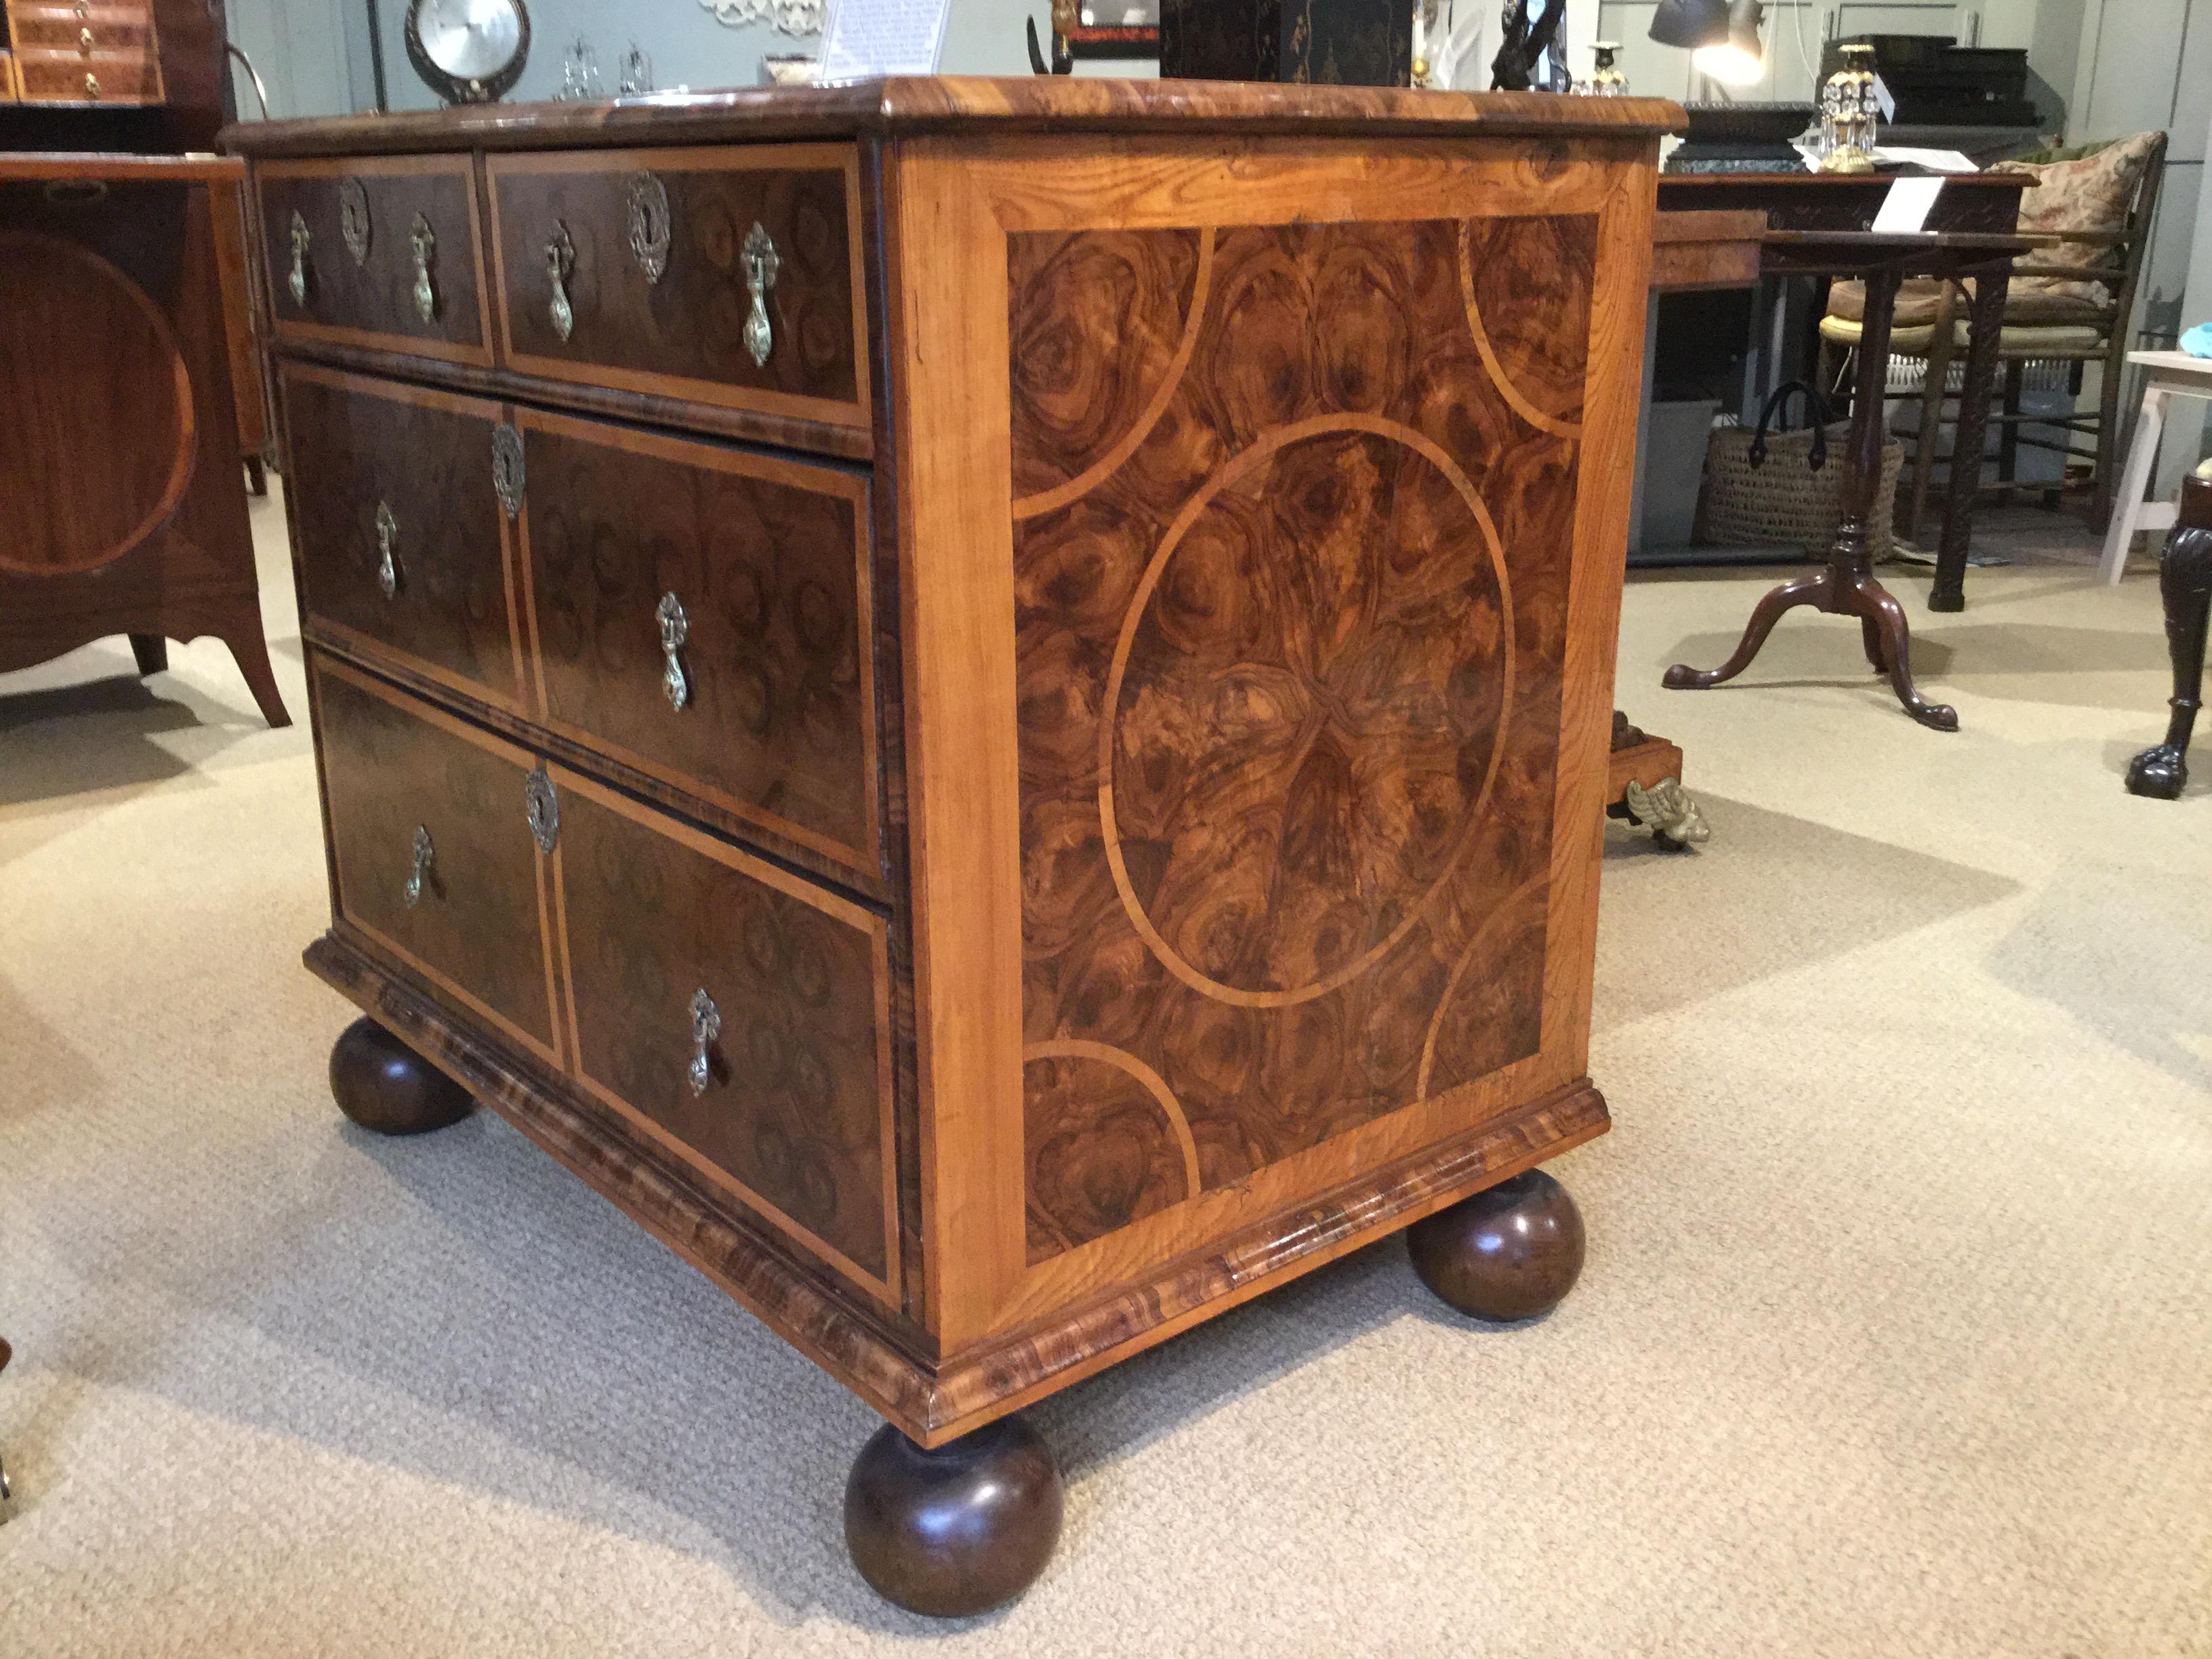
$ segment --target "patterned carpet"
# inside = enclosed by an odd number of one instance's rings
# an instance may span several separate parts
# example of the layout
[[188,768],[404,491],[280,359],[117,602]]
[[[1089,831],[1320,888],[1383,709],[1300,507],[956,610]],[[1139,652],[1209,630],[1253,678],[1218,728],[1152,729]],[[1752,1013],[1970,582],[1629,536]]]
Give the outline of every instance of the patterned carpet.
[[[2147,562],[2117,592],[2092,586],[2075,536],[2032,514],[1994,520],[1985,541],[2042,561],[1972,574],[1964,617],[1929,617],[1923,574],[1899,573],[1925,685],[1960,708],[1957,737],[1917,728],[1864,672],[1855,627],[1799,614],[1739,688],[1691,696],[1656,689],[1667,663],[1717,661],[1771,571],[1638,579],[1627,597],[1622,706],[1685,745],[1714,840],[1682,857],[1609,831],[1593,1066],[1618,1127],[1557,1165],[1590,1222],[1589,1270],[1553,1317],[1502,1332],[1462,1323],[1425,1297],[1394,1243],[1364,1253],[1079,1388],[1035,1413],[1069,1472],[1069,1527],[1047,1577],[1011,1612],[946,1629],[876,1602],[843,1559],[838,1504],[870,1414],[508,1129],[488,1115],[420,1142],[377,1142],[336,1118],[322,1073],[346,1009],[297,964],[327,912],[307,733],[263,730],[220,647],[174,647],[174,672],[141,685],[119,640],[0,684],[0,1323],[17,1354],[0,1383],[0,1434],[19,1496],[0,1537],[0,1654],[32,1659],[401,1656],[1170,1655],[2000,1656],[2167,1659],[2212,1652],[2212,741],[2181,804],[2130,799],[2118,775],[2163,726],[2166,659]],[[279,519],[257,508],[280,678],[305,713]]]

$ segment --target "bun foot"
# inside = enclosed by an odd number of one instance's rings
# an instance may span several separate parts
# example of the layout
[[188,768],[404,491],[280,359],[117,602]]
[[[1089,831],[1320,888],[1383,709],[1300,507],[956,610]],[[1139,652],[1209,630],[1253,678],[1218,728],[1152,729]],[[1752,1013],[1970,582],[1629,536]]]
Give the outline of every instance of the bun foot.
[[2185,750],[2172,744],[2164,744],[2145,750],[2134,757],[2125,777],[2126,790],[2138,796],[2171,800],[2179,799],[2185,788],[2188,776]]
[[337,1103],[346,1117],[365,1129],[384,1135],[411,1135],[444,1128],[468,1115],[474,1108],[470,1094],[375,1023],[364,1018],[347,1027],[334,1046],[330,1064],[331,1087]]
[[1575,1285],[1585,1261],[1585,1230],[1577,1206],[1559,1182],[1541,1170],[1531,1170],[1455,1204],[1412,1225],[1405,1234],[1413,1267],[1423,1282],[1446,1304],[1476,1318],[1501,1323],[1533,1318],[1554,1308]]
[[863,1577],[884,1599],[919,1614],[948,1618],[981,1613],[1016,1599],[1040,1576],[1053,1553],[1061,1526],[1064,1490],[1059,1467],[1042,1438],[1019,1417],[1007,1417],[938,1449],[925,1449],[888,1425],[871,1437],[854,1462],[845,1495],[845,1530],[849,1553]]

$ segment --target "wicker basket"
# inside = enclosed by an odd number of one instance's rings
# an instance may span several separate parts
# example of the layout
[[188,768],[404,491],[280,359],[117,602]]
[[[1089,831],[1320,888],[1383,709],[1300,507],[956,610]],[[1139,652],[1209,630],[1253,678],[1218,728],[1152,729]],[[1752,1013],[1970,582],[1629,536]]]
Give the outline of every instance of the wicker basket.
[[[1696,538],[1705,544],[1791,544],[1818,558],[1828,553],[1841,519],[1838,494],[1848,474],[1847,463],[1829,464],[1831,447],[1840,452],[1849,441],[1849,422],[1829,422],[1826,406],[1816,386],[1794,380],[1777,389],[1765,402],[1757,429],[1717,428],[1711,434],[1698,514]],[[1902,443],[1892,438],[1884,443],[1869,538],[1869,554],[1877,563],[1894,555],[1893,507],[1904,458]],[[1769,430],[1792,392],[1802,392],[1814,423],[1796,430]]]

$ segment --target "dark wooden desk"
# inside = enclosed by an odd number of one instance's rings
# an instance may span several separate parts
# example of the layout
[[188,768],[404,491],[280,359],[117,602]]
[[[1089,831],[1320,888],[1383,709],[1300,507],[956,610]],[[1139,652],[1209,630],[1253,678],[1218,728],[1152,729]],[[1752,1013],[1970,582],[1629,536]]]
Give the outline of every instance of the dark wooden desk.
[[[1776,233],[1807,234],[1868,233],[1897,174],[1842,175],[1793,173],[1766,174],[1662,174],[1657,187],[1662,223],[1677,214],[1729,210],[1762,212]],[[2010,234],[2017,227],[2021,195],[2033,181],[2025,174],[1984,173],[1950,176],[1931,210],[1925,229],[1941,234]],[[1970,343],[1953,454],[1969,457],[1980,454],[1995,380],[2003,289],[1984,283],[1969,314]],[[1953,466],[1929,605],[1930,611],[1955,611],[1964,609],[1963,577],[1970,547],[1978,468]],[[1819,269],[1785,256],[1773,241],[1762,262],[1761,276],[1862,276],[1856,268]]]
[[[1734,678],[1750,664],[1782,614],[1801,605],[1861,619],[1866,654],[1875,669],[1887,674],[1900,703],[1915,719],[1936,730],[1956,731],[1956,712],[1922,698],[1912,681],[1909,662],[1909,631],[1901,606],[1872,574],[1868,525],[1875,509],[1883,438],[1883,398],[1896,295],[1905,277],[1922,276],[1975,280],[1978,323],[1969,350],[1969,384],[1977,364],[1986,370],[1994,358],[1996,331],[2013,259],[2029,245],[2015,235],[1972,233],[1881,235],[1862,232],[1771,231],[1763,240],[1767,269],[1807,275],[1861,274],[1867,283],[1867,298],[1849,447],[1850,470],[1844,488],[1844,517],[1827,562],[1819,572],[1784,583],[1760,600],[1734,654],[1717,670],[1700,672],[1678,663],[1662,681],[1670,689],[1709,689]],[[1957,443],[1960,453],[1978,453],[1983,426],[1969,405],[1962,412]],[[1972,472],[1954,467],[1950,501],[1955,515],[1972,497]]]

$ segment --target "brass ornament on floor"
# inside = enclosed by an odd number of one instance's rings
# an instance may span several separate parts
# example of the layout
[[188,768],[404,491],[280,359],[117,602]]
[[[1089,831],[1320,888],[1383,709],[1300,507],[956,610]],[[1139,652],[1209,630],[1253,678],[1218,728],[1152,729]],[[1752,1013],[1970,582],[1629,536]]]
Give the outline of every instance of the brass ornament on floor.
[[1711,833],[1696,802],[1683,787],[1679,779],[1668,778],[1649,788],[1632,780],[1624,788],[1624,803],[1632,821],[1652,830],[1656,840],[1679,849],[1706,842]]

